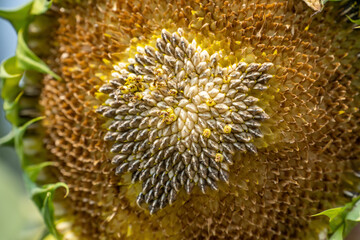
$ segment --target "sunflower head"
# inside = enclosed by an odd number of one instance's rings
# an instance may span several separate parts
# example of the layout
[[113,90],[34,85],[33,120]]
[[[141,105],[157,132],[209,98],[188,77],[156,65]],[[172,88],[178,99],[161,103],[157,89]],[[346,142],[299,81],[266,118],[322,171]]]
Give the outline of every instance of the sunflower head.
[[[51,26],[36,33],[29,31],[33,48],[63,81],[56,80],[54,75],[45,75],[41,80],[41,90],[36,97],[38,115],[45,116],[38,129],[43,146],[43,159],[55,165],[45,172],[46,181],[54,180],[66,183],[69,188],[68,199],[56,198],[56,202],[65,209],[62,216],[72,234],[81,238],[100,239],[206,239],[211,238],[270,239],[279,238],[314,239],[325,229],[324,221],[308,217],[320,211],[347,202],[342,190],[356,191],[359,180],[351,173],[359,168],[359,123],[358,96],[360,69],[358,62],[360,47],[359,33],[347,19],[340,16],[343,10],[334,3],[326,5],[321,13],[314,15],[310,2],[285,1],[161,1],[63,1],[55,3],[45,17],[51,21]],[[45,51],[36,50],[44,36],[50,45]],[[28,81],[25,89],[30,89],[34,82]]]

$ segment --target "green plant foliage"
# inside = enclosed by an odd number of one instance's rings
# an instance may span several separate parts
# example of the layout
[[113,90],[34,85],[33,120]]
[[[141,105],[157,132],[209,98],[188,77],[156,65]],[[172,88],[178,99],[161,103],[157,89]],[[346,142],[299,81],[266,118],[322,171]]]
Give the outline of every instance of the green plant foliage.
[[21,7],[14,10],[0,10],[0,17],[7,19],[11,23],[18,34],[18,43],[16,51],[16,59],[11,60],[17,62],[16,64],[20,69],[25,70],[34,70],[42,73],[46,73],[51,75],[60,81],[60,77],[50,70],[48,66],[30,50],[25,41],[26,37],[26,30],[30,22],[33,21],[35,16],[42,14],[47,11],[52,4],[52,0],[33,0],[33,1]]
[[[360,25],[360,19],[355,20],[350,18],[351,17],[348,17],[350,21],[356,24],[357,25],[359,25],[359,26],[355,27],[357,28],[360,28]],[[360,8],[359,11],[360,13]]]
[[22,76],[23,71],[17,67],[17,60],[15,56],[13,57],[11,57],[3,61],[0,66],[0,78],[14,78]]
[[24,181],[31,198],[39,209],[43,217],[45,223],[50,233],[57,239],[61,239],[61,235],[57,231],[55,225],[53,199],[55,190],[61,187],[65,188],[66,192],[65,198],[69,190],[66,184],[61,182],[42,186],[38,186],[35,182],[39,173],[45,167],[53,164],[50,162],[44,162],[36,164],[32,164],[30,160],[26,158],[24,151],[23,138],[27,128],[32,124],[42,119],[42,117],[36,118],[29,121],[22,125],[18,115],[19,107],[19,101],[22,95],[22,90],[19,85],[20,80],[25,76],[27,70],[32,70],[52,75],[56,80],[61,78],[51,71],[47,65],[30,50],[26,43],[26,34],[29,23],[34,20],[35,16],[45,13],[51,5],[53,1],[43,0],[33,0],[33,1],[17,9],[8,11],[0,10],[0,16],[10,21],[18,34],[18,43],[16,51],[16,55],[2,62],[0,66],[1,92],[4,103],[4,108],[8,121],[12,123],[12,129],[9,134],[0,139],[0,145],[14,146],[23,168]]
[[37,117],[39,118],[35,118],[27,122],[19,128],[15,126],[13,126],[12,131],[14,131],[14,136],[15,149],[20,160],[22,167],[25,168],[28,164],[29,163],[25,161],[26,159],[24,152],[23,142],[23,138],[27,128],[32,124],[38,121],[43,119],[43,117]]
[[344,225],[342,224],[331,236],[329,240],[342,240],[343,238]]
[[12,57],[4,61],[3,61],[0,67],[0,78],[2,79],[1,84],[2,93],[2,97],[4,100],[4,109],[6,114],[6,118],[14,125],[18,126],[19,124],[17,113],[18,111],[18,102],[21,96],[21,90],[19,86],[19,83],[23,75],[24,71],[17,66],[17,61],[16,57]]
[[28,195],[23,190],[23,179],[17,175],[13,174],[13,172],[5,162],[5,154],[0,157],[0,197],[1,195],[0,204],[0,240],[39,240],[46,227],[40,213],[36,208],[37,208]]
[[342,207],[335,208],[326,210],[320,213],[313,215],[314,216],[321,216],[323,215],[329,217],[329,221],[330,233],[331,235],[330,240],[343,240],[344,238],[351,230],[356,224],[356,222],[360,222],[360,196],[352,199],[353,200]]
[[34,0],[32,6],[30,13],[32,15],[40,15],[46,12],[51,6],[53,1],[51,0]]
[[27,24],[28,20],[28,17],[32,7],[33,3],[31,2],[29,2],[29,3],[21,7],[17,8],[13,10],[0,10],[0,17],[1,17],[8,20],[12,24],[16,31],[17,31],[22,27]]
[[360,201],[356,202],[354,207],[352,209],[347,215],[346,219],[352,221],[359,222],[360,220]]
[[61,236],[56,229],[55,221],[54,216],[54,211],[53,198],[55,190],[61,187],[65,188],[66,192],[65,197],[66,197],[69,191],[68,186],[64,183],[60,182],[58,183],[45,185],[39,188],[31,179],[29,179],[27,175],[24,175],[24,180],[31,198],[39,209],[43,217],[46,226],[49,232],[57,239],[61,239]]
[[14,131],[10,131],[7,135],[2,137],[1,139],[0,137],[0,146],[8,146],[13,147],[14,145],[14,141],[15,135]]
[[18,62],[18,64],[21,69],[28,70],[34,70],[42,73],[46,73],[51,75],[58,80],[60,80],[60,78],[58,75],[51,71],[49,67],[39,58],[30,50],[25,41],[24,36],[25,33],[23,28],[21,28],[18,32],[18,43],[16,51],[16,55]]
[[25,172],[26,172],[28,176],[31,181],[35,182],[38,176],[42,169],[48,166],[52,166],[55,164],[52,162],[45,161],[47,162],[42,162],[38,164],[29,165],[25,167]]
[[18,8],[10,10],[0,10],[0,17],[8,20],[13,26],[17,32],[29,23],[35,15],[40,15],[46,12],[51,6],[53,1],[51,0],[34,0]]
[[63,186],[66,190],[65,198],[67,195],[69,190],[66,184],[61,182],[46,185],[42,186],[38,186],[35,182],[39,173],[44,167],[49,166],[53,164],[52,162],[43,162],[36,164],[30,164],[26,159],[24,152],[23,141],[23,137],[28,126],[42,119],[42,117],[38,117],[40,118],[35,118],[29,121],[20,127],[15,126],[13,125],[12,131],[8,135],[1,139],[0,138],[0,143],[5,143],[11,141],[14,143],[15,149],[20,159],[22,167],[24,171],[24,181],[31,198],[34,202],[40,211],[43,217],[46,226],[50,233],[57,239],[61,239],[61,235],[57,231],[55,227],[54,216],[53,196],[56,189]]

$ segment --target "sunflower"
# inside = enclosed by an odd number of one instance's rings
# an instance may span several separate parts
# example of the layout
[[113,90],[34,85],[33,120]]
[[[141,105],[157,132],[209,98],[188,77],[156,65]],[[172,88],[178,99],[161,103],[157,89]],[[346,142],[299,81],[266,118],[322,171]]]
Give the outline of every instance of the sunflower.
[[[346,15],[352,19],[357,12],[356,1],[322,4],[315,1],[256,0],[238,1],[166,1],[162,0],[124,1],[117,0],[81,1],[68,0],[51,2],[38,0],[31,3],[8,17],[20,34],[17,55],[2,64],[5,100],[14,105],[7,114],[14,124],[13,136],[34,193],[33,198],[44,214],[51,232],[58,237],[62,234],[69,239],[317,239],[327,233],[326,219],[310,217],[324,210],[346,204],[351,196],[356,198],[340,211],[344,215],[355,206],[359,180],[359,119],[360,34]],[[347,232],[342,220],[329,232]],[[60,185],[69,192],[63,199],[63,192],[54,192]],[[22,77],[23,89],[17,86]]]

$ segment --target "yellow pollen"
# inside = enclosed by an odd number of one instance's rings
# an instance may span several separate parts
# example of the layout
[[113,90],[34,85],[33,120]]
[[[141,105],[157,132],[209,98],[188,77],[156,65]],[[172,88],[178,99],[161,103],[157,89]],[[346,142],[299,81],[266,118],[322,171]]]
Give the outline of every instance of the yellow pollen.
[[140,100],[144,97],[143,96],[140,92],[136,92],[135,95],[136,98]]
[[164,82],[156,82],[155,85],[158,89],[159,88],[166,87],[166,83]]
[[170,113],[172,114],[169,114],[169,116],[165,118],[165,123],[167,124],[171,124],[173,122],[177,119],[176,115],[174,113]]
[[216,104],[214,100],[210,98],[211,99],[206,100],[206,104],[211,107],[212,106],[214,106]]
[[144,85],[140,83],[139,83],[137,87],[138,87],[139,91],[144,91],[145,89]]
[[204,128],[203,135],[204,137],[209,138],[211,134],[211,130],[207,128],[205,130]]
[[107,65],[111,65],[111,62],[107,59],[103,58],[102,61]]
[[224,157],[221,153],[217,153],[215,157],[215,161],[218,162],[222,162]]
[[104,33],[103,35],[108,38],[111,38],[112,36],[110,34]]
[[149,88],[151,91],[155,90],[156,88],[152,83]]
[[136,77],[136,75],[134,74],[129,74],[127,80],[130,81],[134,80]]
[[164,71],[162,70],[164,69],[158,68],[155,69],[155,74],[158,75],[163,75]]
[[170,89],[169,91],[169,95],[174,96],[177,94],[177,90],[175,89]]
[[159,114],[160,117],[164,118],[168,116],[168,112],[166,111],[160,111]]
[[129,91],[128,87],[124,86],[120,87],[121,92],[125,94],[129,92]]
[[132,83],[129,87],[129,89],[131,92],[135,92],[137,89],[137,87],[133,84]]
[[225,134],[226,133],[228,134],[231,133],[231,129],[232,129],[230,125],[225,125],[223,130]]
[[231,79],[230,78],[229,76],[226,76],[223,80],[224,83],[229,83]]

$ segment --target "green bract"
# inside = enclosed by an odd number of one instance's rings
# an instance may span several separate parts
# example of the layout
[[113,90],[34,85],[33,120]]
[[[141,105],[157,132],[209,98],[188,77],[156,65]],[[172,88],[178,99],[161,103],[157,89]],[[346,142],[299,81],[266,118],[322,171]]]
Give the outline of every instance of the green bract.
[[60,77],[51,71],[47,65],[30,50],[26,43],[26,38],[28,26],[35,18],[38,15],[42,14],[48,10],[53,1],[41,0],[35,0],[15,10],[0,10],[0,16],[6,19],[12,24],[18,35],[18,42],[15,56],[9,58],[1,63],[0,67],[1,89],[2,98],[4,99],[4,108],[7,120],[12,124],[12,129],[9,134],[0,139],[0,145],[6,145],[14,147],[20,159],[23,170],[23,176],[26,187],[31,198],[39,209],[43,217],[49,232],[57,239],[61,239],[61,235],[57,231],[55,227],[54,216],[54,207],[52,202],[55,190],[60,187],[64,187],[68,193],[68,188],[66,184],[61,182],[57,183],[40,186],[35,182],[41,169],[52,164],[51,162],[44,162],[36,164],[32,164],[31,160],[26,157],[23,146],[23,137],[28,126],[37,121],[41,120],[42,117],[36,118],[29,121],[22,125],[18,115],[19,105],[19,100],[22,94],[22,90],[18,83],[24,76],[27,70],[32,70],[51,75],[60,81]]
[[351,230],[356,224],[356,222],[360,222],[360,196],[352,199],[353,200],[345,205],[346,206],[326,210],[313,216],[319,216],[324,215],[329,217],[329,221],[330,231],[331,235],[330,240],[342,240]]

